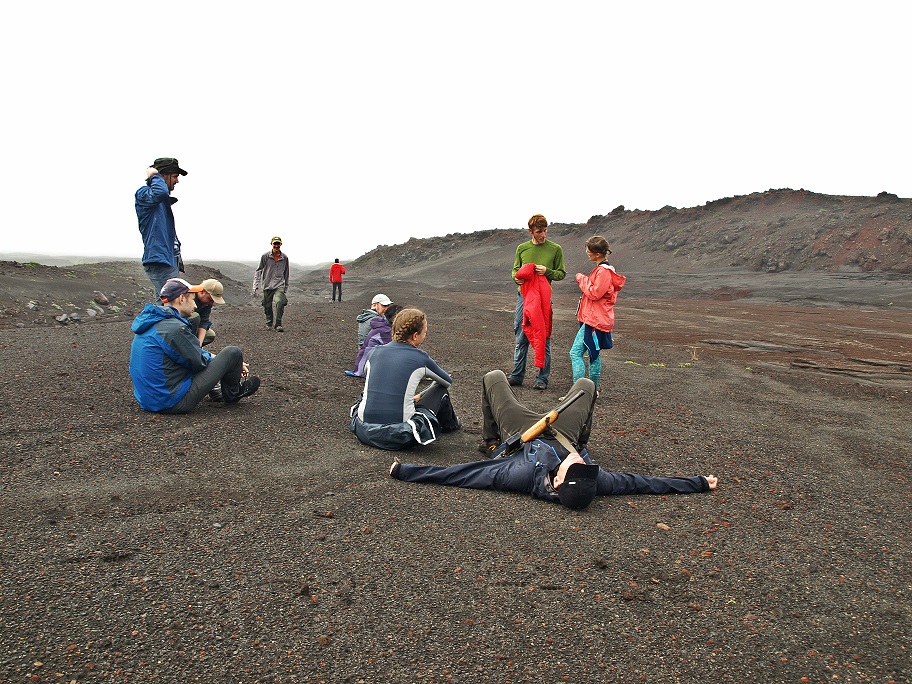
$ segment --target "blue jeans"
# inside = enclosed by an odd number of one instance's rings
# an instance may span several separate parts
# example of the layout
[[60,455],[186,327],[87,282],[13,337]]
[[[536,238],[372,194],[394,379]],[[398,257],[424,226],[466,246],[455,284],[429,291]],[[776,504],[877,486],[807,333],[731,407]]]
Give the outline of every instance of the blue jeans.
[[[585,328],[581,323],[579,329],[570,351],[570,356],[574,382],[581,378],[586,376],[586,372],[584,356],[588,351],[583,341]],[[590,360],[589,369],[589,376],[593,383],[598,387],[600,381],[601,369],[601,353],[595,361]]]
[[[514,319],[514,330],[516,342],[514,353],[514,368],[510,375],[511,379],[522,381],[525,377],[527,357],[529,346],[529,341],[522,329],[523,313],[523,299],[521,294],[518,295]],[[551,341],[550,336],[546,341],[544,366],[540,369],[536,378],[536,382],[548,385],[551,369]]]
[[174,264],[154,263],[144,263],[143,267],[155,290],[155,298],[158,299],[162,288],[167,280],[179,277],[178,267]]

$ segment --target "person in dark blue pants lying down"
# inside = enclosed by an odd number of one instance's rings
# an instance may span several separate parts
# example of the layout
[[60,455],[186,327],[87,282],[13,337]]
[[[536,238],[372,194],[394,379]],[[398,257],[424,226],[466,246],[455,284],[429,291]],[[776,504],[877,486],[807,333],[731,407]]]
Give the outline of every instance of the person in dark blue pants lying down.
[[[595,388],[590,379],[580,378],[571,390],[571,394],[581,389],[584,395],[553,423],[553,429],[528,442],[515,455],[449,466],[426,466],[394,462],[390,469],[390,476],[401,481],[429,483],[467,488],[522,492],[575,509],[584,509],[597,495],[698,493],[716,489],[719,480],[713,475],[685,477],[660,477],[604,471],[592,462],[585,447],[591,425],[591,416],[594,405]],[[532,425],[541,417],[517,402],[502,371],[492,371],[485,376],[483,383],[483,434],[486,444],[494,443],[504,433],[520,432]]]

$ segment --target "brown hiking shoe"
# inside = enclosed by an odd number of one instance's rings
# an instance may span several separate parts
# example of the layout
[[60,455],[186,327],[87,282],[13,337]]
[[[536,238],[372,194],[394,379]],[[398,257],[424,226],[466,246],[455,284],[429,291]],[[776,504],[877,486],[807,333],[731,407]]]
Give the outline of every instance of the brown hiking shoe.
[[491,438],[483,441],[478,447],[478,451],[488,456],[499,446],[501,440],[497,438]]

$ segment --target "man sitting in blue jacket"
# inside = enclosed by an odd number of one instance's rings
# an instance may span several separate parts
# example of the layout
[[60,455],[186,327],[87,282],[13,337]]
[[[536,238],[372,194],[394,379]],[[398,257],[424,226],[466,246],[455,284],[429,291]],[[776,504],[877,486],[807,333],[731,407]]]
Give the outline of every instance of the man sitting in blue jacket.
[[131,325],[135,335],[131,346],[130,373],[134,387],[134,395],[142,408],[147,411],[176,414],[189,412],[220,382],[223,401],[233,403],[256,392],[261,381],[255,376],[244,378],[247,368],[240,348],[235,346],[226,347],[216,355],[204,350],[187,319],[196,308],[194,295],[203,289],[201,285],[194,286],[179,277],[167,280],[160,293],[163,306],[147,304]]

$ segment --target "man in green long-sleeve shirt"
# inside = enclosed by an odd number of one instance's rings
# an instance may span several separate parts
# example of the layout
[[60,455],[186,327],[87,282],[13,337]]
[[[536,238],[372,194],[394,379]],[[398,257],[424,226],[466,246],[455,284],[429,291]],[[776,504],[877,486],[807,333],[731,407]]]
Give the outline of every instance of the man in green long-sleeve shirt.
[[[547,240],[548,222],[543,215],[537,214],[528,220],[528,229],[532,239],[517,246],[512,273],[513,277],[518,286],[525,282],[516,278],[517,271],[525,264],[534,263],[536,273],[545,276],[550,282],[563,280],[566,274],[562,248],[558,244]],[[523,297],[519,291],[514,320],[514,330],[516,342],[514,354],[514,368],[508,379],[510,385],[517,386],[522,384],[525,375],[529,341],[522,329],[523,313]],[[546,342],[544,365],[539,371],[532,389],[545,390],[548,386],[551,363],[550,336]]]

